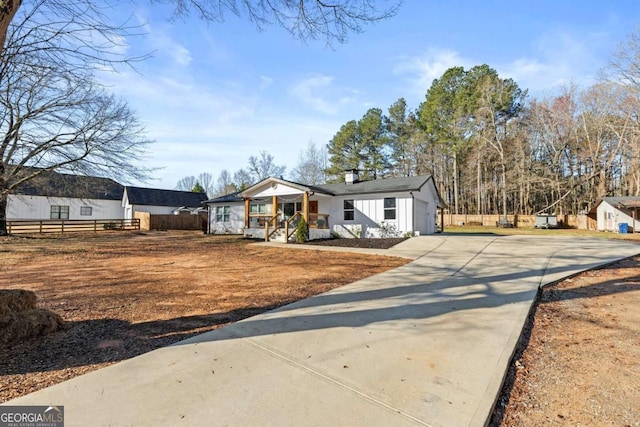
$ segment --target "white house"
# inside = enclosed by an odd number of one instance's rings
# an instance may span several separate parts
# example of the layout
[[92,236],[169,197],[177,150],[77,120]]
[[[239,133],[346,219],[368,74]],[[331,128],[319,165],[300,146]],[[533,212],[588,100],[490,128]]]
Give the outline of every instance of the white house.
[[7,220],[46,220],[50,219],[79,220],[133,219],[135,211],[142,211],[154,214],[195,214],[205,209],[202,204],[207,198],[206,194],[202,193],[123,186],[112,179],[89,176],[85,176],[46,171],[35,178],[21,185],[18,189],[8,196],[7,211]]
[[628,197],[605,197],[601,199],[591,211],[595,210],[597,219],[597,229],[600,231],[619,231],[620,224],[625,223],[633,230],[640,230],[640,197],[634,196]]
[[319,185],[305,185],[286,180],[270,177],[241,192],[206,201],[209,211],[209,232],[242,232],[245,236],[270,240],[285,240],[285,232],[290,240],[299,218],[304,218],[309,225],[309,239],[329,238],[332,234],[347,237],[386,237],[421,234],[431,234],[437,232],[437,210],[442,204],[432,176],[399,177],[365,181],[358,181],[356,172],[348,172],[343,183]]
[[96,177],[65,174],[54,172],[46,172],[35,179],[24,184],[8,196],[7,215],[7,220],[34,220],[57,219],[85,220],[118,219],[123,219],[123,210],[121,206],[124,187],[111,179]]
[[197,213],[207,199],[207,194],[187,191],[168,190],[126,186],[124,190],[124,194],[121,200],[121,205],[124,210],[124,219],[130,219],[134,218],[134,211],[147,212],[153,215],[164,214]]

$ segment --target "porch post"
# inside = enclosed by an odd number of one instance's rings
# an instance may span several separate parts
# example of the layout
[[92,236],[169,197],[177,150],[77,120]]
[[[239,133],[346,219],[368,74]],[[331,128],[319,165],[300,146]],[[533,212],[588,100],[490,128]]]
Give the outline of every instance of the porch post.
[[249,228],[250,216],[249,218],[250,212],[250,198],[246,198],[244,199],[245,207],[245,216],[244,214],[245,229],[247,229]]
[[303,195],[303,204],[302,206],[303,210],[302,214],[305,222],[307,224],[309,224],[309,196],[308,192],[305,191]]
[[276,215],[277,213],[277,199],[278,201],[277,195],[273,195],[272,198],[272,217]]

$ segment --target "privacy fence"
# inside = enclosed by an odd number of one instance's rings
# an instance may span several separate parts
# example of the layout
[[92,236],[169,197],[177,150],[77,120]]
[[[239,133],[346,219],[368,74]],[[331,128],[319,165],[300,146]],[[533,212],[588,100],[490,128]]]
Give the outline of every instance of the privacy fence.
[[206,213],[200,214],[183,214],[175,215],[169,214],[165,215],[155,214],[151,214],[148,212],[135,211],[133,216],[140,221],[140,226],[142,230],[201,230],[206,231],[208,217]]
[[[466,214],[454,214],[444,213],[443,218],[445,228],[448,226],[488,226],[495,227],[497,223],[504,220],[504,215],[488,215]],[[574,228],[588,230],[595,230],[597,227],[595,219],[584,215],[557,215],[558,223],[563,227]],[[507,215],[506,221],[516,227],[528,228],[533,228],[536,220],[536,215]]]

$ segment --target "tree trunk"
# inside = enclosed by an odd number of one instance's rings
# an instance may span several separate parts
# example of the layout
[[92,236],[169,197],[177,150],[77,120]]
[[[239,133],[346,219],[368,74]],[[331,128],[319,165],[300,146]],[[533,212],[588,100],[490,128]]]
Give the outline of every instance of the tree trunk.
[[11,0],[0,2],[0,53],[2,53],[4,49],[8,28],[16,13],[22,2],[21,0]]
[[478,152],[477,167],[477,214],[480,215],[482,214],[482,191],[481,187],[482,185],[481,164],[480,159],[480,155]]
[[506,166],[504,161],[504,157],[500,156],[502,157],[501,161],[502,165],[501,177],[502,183],[502,201],[503,213],[505,221],[506,221],[507,217],[507,209],[506,176]]
[[459,214],[458,201],[458,178],[457,157],[457,153],[458,152],[454,151],[453,156],[453,182],[454,202],[454,206],[455,214]]
[[4,236],[8,235],[6,219],[7,206],[7,202],[8,196],[6,195],[0,195],[0,236]]

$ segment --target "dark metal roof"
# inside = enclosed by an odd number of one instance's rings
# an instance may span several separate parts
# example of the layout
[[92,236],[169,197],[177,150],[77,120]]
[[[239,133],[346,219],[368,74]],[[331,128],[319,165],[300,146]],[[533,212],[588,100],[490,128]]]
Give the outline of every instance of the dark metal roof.
[[240,196],[241,192],[239,191],[237,192],[236,192],[221,196],[207,200],[203,203],[223,203],[238,202],[242,202],[244,199]]
[[640,207],[640,196],[627,196],[625,197],[603,197],[602,200],[615,207],[621,206],[622,207]]
[[64,174],[51,171],[45,171],[18,187],[13,193],[23,195],[90,199],[113,200],[121,200],[123,195],[124,187],[112,179],[106,178],[68,174]]
[[187,191],[167,190],[146,188],[127,186],[126,189],[128,200],[130,204],[139,205],[167,206],[170,207],[188,207],[193,208],[201,206],[207,199],[206,193],[200,193]]
[[423,185],[432,178],[429,174],[424,176],[400,177],[395,177],[366,181],[362,181],[349,184],[344,183],[332,184],[328,184],[317,186],[322,190],[330,193],[334,195],[352,195],[374,193],[404,192],[409,191],[417,191],[421,189]]

